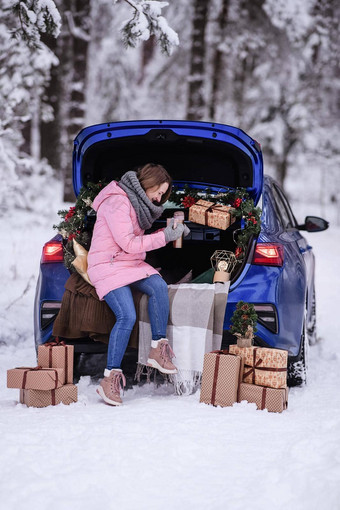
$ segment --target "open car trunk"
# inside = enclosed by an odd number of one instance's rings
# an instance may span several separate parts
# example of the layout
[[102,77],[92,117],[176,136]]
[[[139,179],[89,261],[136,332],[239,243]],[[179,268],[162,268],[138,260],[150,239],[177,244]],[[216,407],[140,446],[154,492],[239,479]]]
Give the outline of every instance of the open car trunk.
[[[226,230],[221,230],[197,224],[184,220],[190,230],[190,234],[184,239],[182,248],[178,249],[173,248],[172,243],[168,243],[164,248],[148,252],[146,261],[159,270],[165,280],[169,284],[176,283],[180,280],[188,278],[195,279],[200,277],[211,268],[210,258],[215,250],[226,250],[234,252],[236,247],[233,237],[235,231],[240,225],[236,222]],[[170,208],[165,210],[164,214],[154,225],[151,231],[166,226],[166,217],[172,217],[174,210]],[[203,280],[211,283],[212,275],[210,271]],[[239,263],[231,277],[234,278],[240,267]]]
[[[92,126],[84,129],[76,138],[73,159],[73,178],[75,193],[79,193],[81,187],[88,182],[119,180],[125,172],[150,162],[162,164],[173,178],[174,184],[181,188],[185,184],[203,191],[208,187],[214,193],[233,190],[238,187],[246,189],[256,205],[261,195],[263,174],[261,151],[259,145],[241,130],[230,126],[200,122],[178,121],[135,121]],[[241,228],[240,221],[236,221],[225,231],[188,222],[191,233],[185,240],[181,249],[174,249],[170,242],[166,247],[147,254],[147,261],[156,268],[161,268],[161,274],[168,283],[174,283],[192,271],[191,278],[196,278],[211,268],[210,258],[215,250],[226,250],[235,252],[236,245],[233,239],[235,231]],[[174,204],[167,203],[164,213],[149,232],[166,226],[166,218],[173,216]],[[234,272],[233,278],[241,269],[239,263]]]

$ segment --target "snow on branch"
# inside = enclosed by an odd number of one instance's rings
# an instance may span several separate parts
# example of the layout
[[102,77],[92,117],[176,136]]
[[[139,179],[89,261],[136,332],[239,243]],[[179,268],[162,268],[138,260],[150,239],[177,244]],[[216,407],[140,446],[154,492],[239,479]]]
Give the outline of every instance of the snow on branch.
[[142,41],[147,41],[153,34],[159,42],[162,52],[170,56],[175,46],[179,44],[178,34],[169,26],[167,21],[161,14],[162,8],[168,6],[168,2],[153,0],[125,0],[134,10],[133,17],[124,22],[121,29],[124,43],[127,47],[136,47]]
[[20,27],[12,32],[15,37],[20,38],[26,42],[30,47],[35,48],[39,46],[41,33],[46,33],[51,35],[56,38],[59,35],[61,27],[61,16],[53,0],[22,0],[24,1],[14,2],[11,8],[18,18],[20,23]]

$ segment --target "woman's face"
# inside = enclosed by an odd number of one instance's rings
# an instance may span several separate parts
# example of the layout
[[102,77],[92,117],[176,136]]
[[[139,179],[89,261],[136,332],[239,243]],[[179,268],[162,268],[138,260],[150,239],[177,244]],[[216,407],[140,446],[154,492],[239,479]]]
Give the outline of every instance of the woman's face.
[[146,194],[150,201],[154,203],[159,204],[161,200],[163,195],[167,192],[169,185],[166,181],[159,186],[156,186],[145,191]]

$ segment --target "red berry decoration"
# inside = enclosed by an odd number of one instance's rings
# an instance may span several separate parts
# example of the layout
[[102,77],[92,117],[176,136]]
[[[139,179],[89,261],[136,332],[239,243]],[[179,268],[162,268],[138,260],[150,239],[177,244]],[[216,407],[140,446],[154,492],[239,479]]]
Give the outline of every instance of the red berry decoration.
[[242,202],[242,199],[240,198],[236,198],[233,204],[233,205],[235,208],[239,208]]

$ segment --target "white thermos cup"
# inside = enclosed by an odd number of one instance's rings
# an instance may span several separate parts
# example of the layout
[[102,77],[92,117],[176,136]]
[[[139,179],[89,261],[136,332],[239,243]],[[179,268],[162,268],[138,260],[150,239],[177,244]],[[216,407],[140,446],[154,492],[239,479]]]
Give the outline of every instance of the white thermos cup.
[[[182,211],[175,211],[173,218],[174,218],[174,228],[176,228],[176,225],[180,223],[184,224],[184,212]],[[176,248],[182,248],[183,236],[183,234],[181,237],[174,241],[173,242],[173,247]]]

